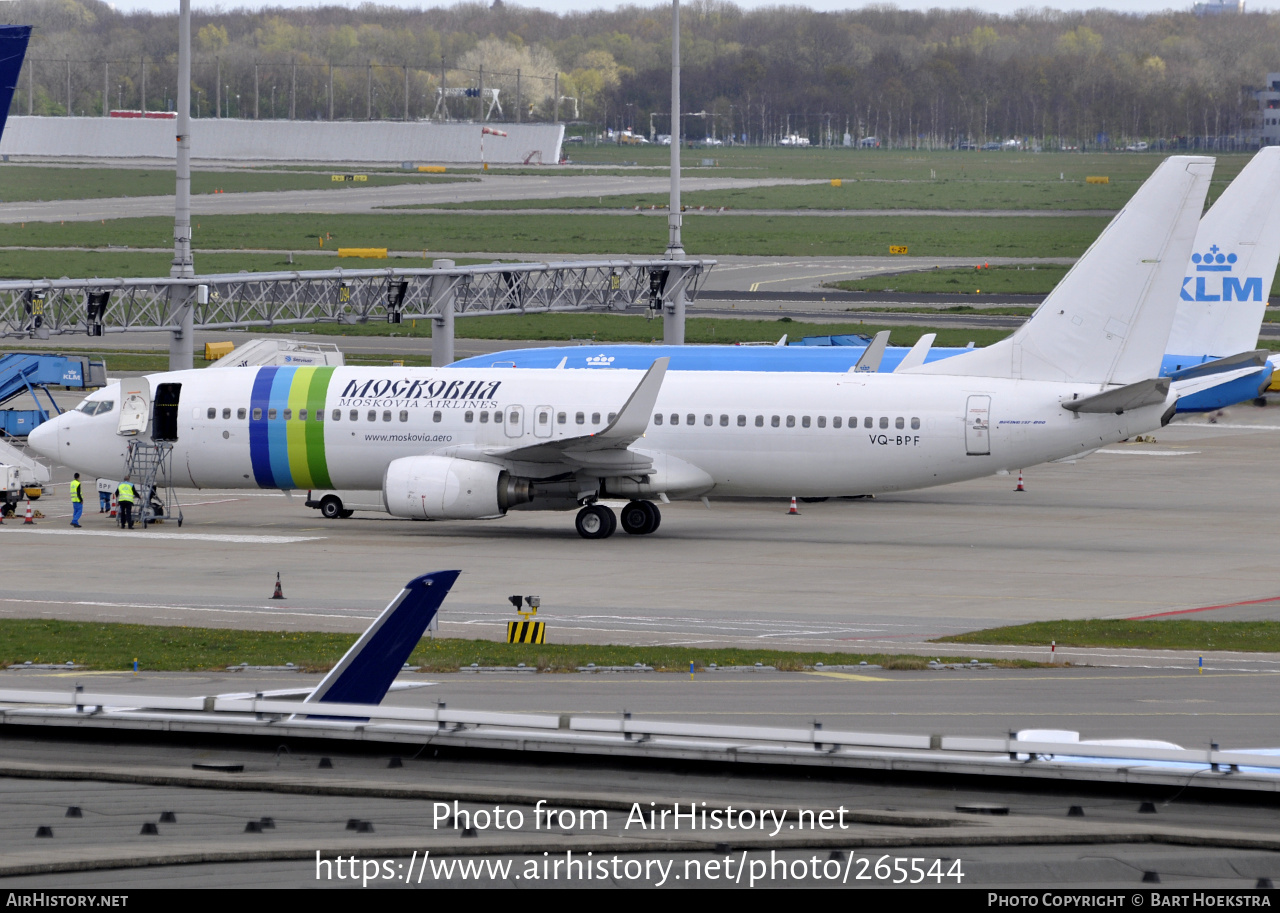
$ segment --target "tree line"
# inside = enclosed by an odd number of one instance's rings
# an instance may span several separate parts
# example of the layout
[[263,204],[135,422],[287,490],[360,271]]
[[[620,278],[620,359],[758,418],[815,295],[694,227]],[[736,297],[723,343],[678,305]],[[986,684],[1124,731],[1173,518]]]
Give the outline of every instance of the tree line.
[[[1239,141],[1256,125],[1256,104],[1249,90],[1280,66],[1280,12],[1197,17],[1189,11],[1139,15],[1099,10],[1072,13],[1042,9],[1001,16],[975,10],[914,12],[882,6],[843,12],[819,12],[792,6],[745,10],[722,0],[692,0],[681,9],[684,135],[769,144],[793,134],[824,143],[875,136],[882,145],[937,147],[1015,138],[1051,149],[1181,138],[1189,143]],[[435,119],[567,120],[590,126],[668,133],[671,7],[664,4],[560,15],[494,0],[492,5],[465,3],[450,7],[410,10],[377,6],[195,11],[192,113],[200,117],[327,119]],[[98,0],[18,0],[4,5],[7,19],[37,26],[10,113],[95,116],[115,108],[171,110],[176,93],[177,16],[121,12]],[[497,88],[501,114],[490,101]]]

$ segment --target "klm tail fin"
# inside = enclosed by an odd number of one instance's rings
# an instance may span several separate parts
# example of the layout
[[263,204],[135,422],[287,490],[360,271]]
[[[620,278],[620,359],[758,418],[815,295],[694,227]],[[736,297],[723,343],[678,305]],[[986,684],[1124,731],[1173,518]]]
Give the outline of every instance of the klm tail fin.
[[1167,348],[1168,354],[1184,356],[1224,356],[1254,350],[1280,256],[1280,147],[1266,147],[1257,153],[1201,219],[1192,255],[1183,279],[1178,308]]
[[456,570],[432,572],[409,581],[401,592],[364,633],[303,703],[328,703],[379,704],[439,609],[460,573]]
[[1098,385],[1128,384],[1158,376],[1178,300],[1178,291],[1192,247],[1213,167],[1211,157],[1175,156],[1162,163],[1029,319],[1013,335],[992,346],[911,369],[911,373],[997,377],[1049,381],[1076,381]]

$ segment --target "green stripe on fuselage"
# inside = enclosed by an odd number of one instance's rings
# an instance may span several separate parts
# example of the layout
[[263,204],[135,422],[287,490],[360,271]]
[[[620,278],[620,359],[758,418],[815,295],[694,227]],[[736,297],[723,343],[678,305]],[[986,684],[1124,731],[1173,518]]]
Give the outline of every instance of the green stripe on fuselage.
[[312,481],[311,487],[324,488],[333,488],[327,465],[324,436],[325,421],[330,417],[324,414],[326,394],[331,377],[335,369],[331,367],[314,368],[307,391],[306,401],[310,419],[305,423],[306,431],[305,435],[307,464]]

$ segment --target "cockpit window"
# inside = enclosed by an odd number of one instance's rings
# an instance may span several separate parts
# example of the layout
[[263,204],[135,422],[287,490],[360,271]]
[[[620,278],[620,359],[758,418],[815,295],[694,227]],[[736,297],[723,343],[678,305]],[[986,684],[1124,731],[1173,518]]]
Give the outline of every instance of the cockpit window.
[[112,411],[114,405],[114,401],[96,401],[84,400],[75,410],[90,416],[106,414]]
[[86,400],[76,407],[76,411],[82,412],[88,415],[95,415],[97,408],[97,403]]
[[114,409],[114,401],[106,400],[108,401],[99,401],[96,414],[101,415],[109,413]]

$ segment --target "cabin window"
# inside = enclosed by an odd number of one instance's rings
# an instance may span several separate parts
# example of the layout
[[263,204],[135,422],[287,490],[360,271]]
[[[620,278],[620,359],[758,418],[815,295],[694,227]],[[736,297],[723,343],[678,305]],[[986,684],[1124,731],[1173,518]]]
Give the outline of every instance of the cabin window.
[[873,418],[869,416],[864,417],[863,427],[869,429],[873,428]]
[[900,416],[895,418],[895,428],[899,430],[904,429],[905,425],[905,419]]
[[692,414],[686,414],[686,424],[691,426],[696,425],[696,415]]
[[654,425],[661,426],[663,423],[663,415],[659,413],[654,415],[653,421]]
[[242,407],[237,410],[237,418],[241,420],[245,419],[247,415],[247,408]]
[[486,411],[481,411],[479,414],[479,420],[481,424],[488,423],[489,419],[489,413]]
[[283,412],[283,418],[287,421],[292,420],[293,416],[293,412],[291,408],[286,408]]
[[472,423],[474,420],[474,412],[470,411],[466,411],[464,414],[464,423]]
[[564,412],[557,412],[557,423],[562,425],[567,423],[567,414]]
[[827,420],[825,416],[819,416],[817,419],[817,427],[822,428],[826,428]]
[[738,427],[745,427],[747,423],[745,415],[741,414],[737,416],[737,423]]
[[916,430],[920,429],[920,419],[917,417],[913,417],[911,420],[911,429]]
[[801,422],[802,427],[807,428],[811,427],[811,418],[808,416],[803,416]]
[[354,409],[349,411],[349,420],[354,422],[358,420],[358,411]]
[[331,421],[340,421],[341,417],[341,410],[337,409],[333,409],[331,413]]
[[617,416],[617,413],[609,413],[607,417],[608,423],[613,423]]
[[217,410],[213,407],[209,407],[207,410],[207,419],[215,419],[217,414]]
[[302,421],[306,421],[308,416],[308,410],[304,409],[300,409],[298,414],[298,418]]
[[764,415],[757,415],[755,418],[755,423],[754,423],[756,427],[763,427],[764,423]]
[[776,428],[780,426],[780,416],[775,415],[771,417],[771,427]]
[[537,414],[537,420],[539,425],[548,425],[550,414],[546,411],[539,411]]
[[791,428],[795,427],[795,417],[789,414],[786,419],[786,427]]
[[229,420],[231,417],[231,410],[228,406],[222,410],[222,418],[225,420]]
[[433,411],[433,422],[438,423],[442,421],[442,412],[438,411]]
[[591,419],[592,424],[596,425],[600,424],[601,418],[600,413],[593,413]]
[[670,419],[670,424],[674,426],[679,425],[680,421],[679,416],[680,415],[672,413]]
[[262,408],[254,408],[252,418],[256,421],[261,420],[262,416]]
[[881,416],[879,420],[879,425],[880,429],[888,429],[888,416]]
[[575,420],[576,424],[581,425],[585,424],[585,413],[581,412],[577,412],[575,416]]
[[392,419],[392,415],[390,410],[384,410],[382,416],[382,420],[385,422],[390,422]]
[[510,423],[515,424],[520,421],[520,414],[518,410],[514,409],[509,413],[508,420]]
[[704,425],[709,427],[713,425],[713,416],[710,414],[704,414]]
[[268,420],[272,421],[276,420],[277,416],[277,410],[271,407],[268,411],[267,416]]
[[367,420],[370,422],[376,422],[377,418],[377,414],[376,410],[369,410],[367,414]]
[[403,423],[408,422],[409,418],[409,414],[407,410],[401,410],[399,416],[399,420]]
[[[842,418],[838,416],[832,417],[832,428],[838,429],[842,427]],[[854,427],[856,424],[856,420],[850,419],[850,427]]]
[[729,424],[729,416],[726,414],[722,414],[720,417],[719,423],[721,427],[727,427]]

